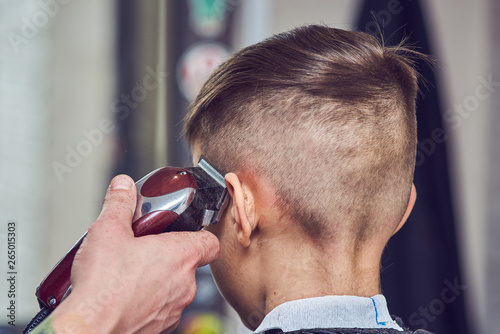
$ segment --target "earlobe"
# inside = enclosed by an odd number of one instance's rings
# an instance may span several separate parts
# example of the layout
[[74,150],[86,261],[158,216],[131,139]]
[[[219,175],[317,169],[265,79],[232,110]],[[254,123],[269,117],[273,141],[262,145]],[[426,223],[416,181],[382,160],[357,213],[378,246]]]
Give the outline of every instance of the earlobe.
[[414,184],[412,184],[412,187],[408,204],[406,211],[401,221],[394,232],[393,231],[393,235],[399,231],[402,227],[408,218],[413,208],[416,201],[416,195],[417,197],[416,188]]
[[225,177],[225,182],[232,200],[231,201],[231,208],[230,208],[233,221],[233,224],[237,239],[241,246],[246,247],[250,246],[252,232],[255,226],[254,217],[252,211],[254,207],[253,196],[249,190],[245,188],[236,174],[232,173],[228,173]]

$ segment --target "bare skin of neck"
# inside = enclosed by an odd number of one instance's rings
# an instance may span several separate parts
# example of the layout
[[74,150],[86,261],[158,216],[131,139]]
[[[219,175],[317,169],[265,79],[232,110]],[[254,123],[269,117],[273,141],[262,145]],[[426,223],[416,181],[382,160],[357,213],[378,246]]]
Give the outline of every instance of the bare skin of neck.
[[298,299],[331,295],[351,295],[369,297],[380,293],[379,282],[379,263],[382,250],[375,247],[359,249],[353,242],[327,247],[321,247],[308,237],[304,237],[299,240],[291,240],[293,233],[272,234],[281,236],[271,240],[263,238],[262,241],[250,246],[258,247],[260,255],[255,269],[259,270],[263,305],[265,314],[269,313],[275,307],[285,302]]

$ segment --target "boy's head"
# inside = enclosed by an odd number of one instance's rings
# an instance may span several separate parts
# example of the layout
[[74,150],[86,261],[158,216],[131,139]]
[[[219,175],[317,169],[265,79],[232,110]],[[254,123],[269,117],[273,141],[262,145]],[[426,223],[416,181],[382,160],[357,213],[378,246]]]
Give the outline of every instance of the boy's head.
[[[224,173],[233,172],[243,185],[242,190],[260,187],[264,190],[254,192],[250,200],[244,194],[241,213],[251,220],[258,220],[252,212],[261,204],[274,214],[275,223],[290,227],[318,245],[336,244],[361,250],[375,240],[384,245],[397,227],[406,211],[412,186],[416,148],[415,98],[417,93],[417,75],[412,66],[412,51],[401,47],[385,47],[375,38],[365,33],[347,31],[321,26],[305,26],[273,37],[235,53],[211,75],[201,90],[188,115],[185,130],[189,142],[197,153],[202,153]],[[263,232],[256,221],[249,234]],[[228,214],[238,212],[237,208]]]

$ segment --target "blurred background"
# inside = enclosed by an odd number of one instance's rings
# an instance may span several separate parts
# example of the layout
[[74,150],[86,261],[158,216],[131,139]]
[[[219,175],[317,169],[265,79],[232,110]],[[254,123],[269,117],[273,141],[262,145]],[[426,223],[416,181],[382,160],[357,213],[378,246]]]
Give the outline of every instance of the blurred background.
[[[326,24],[333,27],[365,31],[395,44],[405,35],[420,50],[436,57],[438,63],[433,71],[423,63],[417,66],[426,79],[418,103],[419,139],[415,180],[418,194],[417,206],[405,228],[389,243],[382,262],[382,290],[387,296],[390,312],[399,316],[410,328],[425,328],[436,333],[497,333],[500,326],[500,242],[500,180],[497,169],[500,157],[499,113],[500,66],[494,60],[500,49],[500,0],[387,0],[147,0],[100,1],[93,0],[0,0],[0,278],[0,333],[18,333],[39,310],[34,293],[41,280],[97,217],[109,180],[118,173],[127,173],[137,180],[151,170],[166,165],[185,166],[191,164],[190,153],[181,135],[182,121],[191,100],[210,71],[234,51],[277,33],[305,24]],[[198,271],[199,290],[195,302],[187,311],[177,333],[248,333],[218,294],[207,266]],[[7,242],[8,225],[13,222],[16,227],[16,297],[15,326],[9,325]]]

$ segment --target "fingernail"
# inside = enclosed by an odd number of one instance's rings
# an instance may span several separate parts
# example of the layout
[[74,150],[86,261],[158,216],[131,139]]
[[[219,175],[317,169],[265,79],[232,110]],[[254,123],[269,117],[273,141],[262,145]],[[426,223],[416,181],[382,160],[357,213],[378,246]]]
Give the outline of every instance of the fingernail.
[[110,187],[112,190],[122,189],[126,190],[130,190],[132,188],[133,184],[131,180],[127,177],[124,175],[118,175],[120,176],[116,176],[111,182]]

